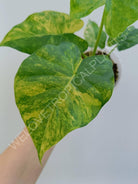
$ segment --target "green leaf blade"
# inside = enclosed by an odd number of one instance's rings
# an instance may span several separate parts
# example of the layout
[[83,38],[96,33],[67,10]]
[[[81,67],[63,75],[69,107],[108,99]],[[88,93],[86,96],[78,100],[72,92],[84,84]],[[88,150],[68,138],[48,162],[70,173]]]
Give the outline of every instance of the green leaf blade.
[[[34,52],[36,48],[37,49],[41,47],[38,46],[42,46],[48,44],[53,44],[55,41],[55,44],[62,42],[65,37],[64,41],[68,41],[68,40],[70,36],[73,40],[77,39],[72,36],[73,35],[67,36],[66,34],[70,34],[75,32],[82,28],[83,24],[83,21],[79,19],[72,19],[68,14],[56,12],[54,11],[43,11],[45,12],[35,13],[29,16],[25,21],[20,24],[19,24],[12,28],[9,32],[5,37],[1,43],[0,46],[7,46],[12,47],[20,51],[25,52],[30,54]],[[62,38],[62,34],[65,34],[63,36]]]
[[40,37],[35,36],[37,37],[22,38],[17,40],[13,40],[6,43],[3,45],[6,46],[11,47],[19,51],[26,53],[31,54],[43,46],[49,44],[55,45],[59,45],[61,43],[67,41],[67,42],[71,42],[75,44],[79,47],[81,52],[84,52],[88,47],[88,43],[86,41],[79,37],[71,33],[67,34],[57,35],[48,35]]
[[132,26],[129,30],[129,28],[126,30],[124,34],[122,34],[122,38],[118,44],[118,50],[120,51],[128,49],[138,44],[138,29],[136,29],[133,27]]
[[111,46],[117,44],[117,47],[119,51],[125,50],[134,46],[137,44],[138,44],[138,29],[137,29],[133,26],[132,26],[128,28],[121,34],[117,38],[113,39],[110,37],[108,40],[108,45]]
[[22,117],[27,127],[35,145],[36,146],[39,158],[41,160],[46,150],[47,150],[62,139],[67,134],[73,130],[87,125],[90,121],[94,119],[102,107],[111,97],[114,85],[114,74],[112,68],[112,63],[107,56],[100,56],[90,57],[83,60],[80,52],[77,46],[71,43],[66,42],[59,45],[60,46],[47,45],[35,52],[22,63],[15,77],[15,93],[16,103],[20,111]]
[[[92,47],[92,49],[95,45],[99,31],[99,29],[98,25],[94,22],[89,20],[85,30],[84,33],[84,37],[85,39],[88,43],[89,47]],[[105,32],[103,30],[101,36],[99,43],[99,47],[102,49],[105,48],[105,44],[106,40],[107,37]]]
[[82,0],[71,0],[70,3],[70,7],[71,11],[70,12],[71,16],[77,18],[81,18],[86,16],[93,12],[93,11],[101,6],[103,6],[105,4],[106,0],[84,0],[86,1]]
[[122,32],[124,32],[126,28],[135,22],[138,18],[138,1],[136,0],[127,0],[123,1],[117,0],[106,0],[105,11],[105,25],[106,31],[110,37],[114,38],[118,37],[118,35]]

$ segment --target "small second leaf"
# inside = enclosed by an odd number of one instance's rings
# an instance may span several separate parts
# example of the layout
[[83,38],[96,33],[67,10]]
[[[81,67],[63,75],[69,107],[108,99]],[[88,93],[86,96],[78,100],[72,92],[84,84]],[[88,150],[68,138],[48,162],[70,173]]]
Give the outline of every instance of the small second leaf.
[[136,45],[137,43],[138,45],[138,29],[137,29],[133,26],[132,26],[128,28],[121,34],[116,38],[114,38],[114,39],[110,37],[108,40],[108,45],[111,46],[117,44],[118,51],[119,49],[120,51],[123,50],[130,48]]
[[[96,42],[99,31],[99,29],[98,25],[94,22],[90,20],[89,20],[84,33],[85,40],[87,41],[89,46],[93,48]],[[106,38],[107,38],[106,34],[103,30],[100,38],[99,45],[98,45],[102,50],[105,46]]]

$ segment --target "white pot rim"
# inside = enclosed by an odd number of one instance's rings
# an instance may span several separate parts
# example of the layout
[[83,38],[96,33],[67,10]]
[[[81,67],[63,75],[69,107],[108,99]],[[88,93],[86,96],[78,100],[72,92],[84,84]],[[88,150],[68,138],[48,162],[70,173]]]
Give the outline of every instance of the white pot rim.
[[[119,82],[121,77],[121,64],[120,60],[121,60],[115,52],[111,53],[110,57],[114,64],[117,64],[118,72],[118,78],[116,82],[116,83],[115,87]],[[105,48],[105,50],[103,52],[107,53],[108,55],[110,51],[109,50],[109,49]]]

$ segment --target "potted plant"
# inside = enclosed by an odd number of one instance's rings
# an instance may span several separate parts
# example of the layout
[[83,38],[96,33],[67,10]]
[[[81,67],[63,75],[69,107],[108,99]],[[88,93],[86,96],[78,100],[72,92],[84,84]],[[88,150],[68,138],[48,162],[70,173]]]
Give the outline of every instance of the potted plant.
[[[117,76],[117,70],[116,65],[111,59],[110,55],[116,48],[120,51],[130,48],[138,43],[138,29],[131,25],[138,19],[137,0],[130,1],[130,0],[123,1],[117,0],[71,0],[70,4],[71,8],[70,15],[63,13],[52,11],[45,11],[38,13],[31,14],[23,23],[17,25],[11,29],[0,44],[0,46],[6,46],[11,47],[25,53],[31,54],[22,63],[15,77],[15,81],[14,86],[16,103],[22,118],[31,136],[37,151],[40,163],[45,152],[62,139],[67,134],[73,130],[85,126],[93,120],[104,105],[111,98]],[[73,34],[83,27],[83,22],[80,18],[87,16],[99,7],[105,5],[100,27],[94,22],[90,20],[87,25],[84,34],[85,40]],[[109,53],[105,53],[104,49],[106,45],[111,46],[115,45]],[[99,51],[100,47],[104,51]]]

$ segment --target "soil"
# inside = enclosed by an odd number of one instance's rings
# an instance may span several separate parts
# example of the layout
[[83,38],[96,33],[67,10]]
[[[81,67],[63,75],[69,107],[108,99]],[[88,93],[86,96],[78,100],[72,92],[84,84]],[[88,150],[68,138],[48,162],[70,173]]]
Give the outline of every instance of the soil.
[[[114,74],[115,82],[116,83],[119,77],[119,73],[117,64],[110,58],[112,60],[113,64],[113,70]],[[98,55],[107,55],[107,53],[100,51],[99,51],[95,54]],[[92,52],[86,52],[85,55],[89,57],[90,56],[92,55]]]

